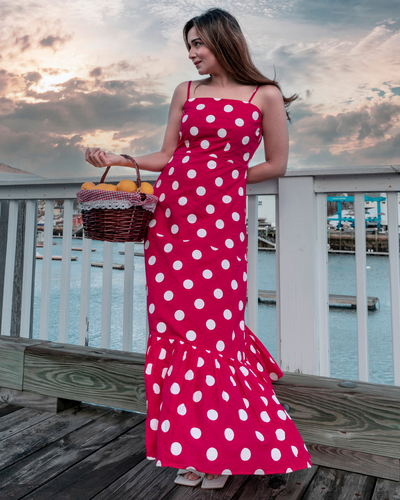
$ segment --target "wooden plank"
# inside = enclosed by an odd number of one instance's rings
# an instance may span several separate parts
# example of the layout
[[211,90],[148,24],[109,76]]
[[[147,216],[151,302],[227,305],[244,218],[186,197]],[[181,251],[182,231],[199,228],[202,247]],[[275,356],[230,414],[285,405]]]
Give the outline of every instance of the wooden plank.
[[16,411],[20,409],[20,407],[18,406],[12,405],[5,403],[0,403],[0,418],[11,413]]
[[111,499],[126,500],[131,500],[133,491],[135,500],[146,500],[155,499],[160,500],[171,491],[178,486],[174,482],[177,473],[177,469],[170,467],[159,467],[155,466],[155,461],[150,461],[146,459],[140,462],[134,467],[107,488],[93,498],[93,500],[107,500]]
[[312,468],[300,470],[289,474],[284,474],[268,476],[250,476],[240,491],[239,495],[235,496],[235,500],[252,500],[256,499],[275,500],[299,500],[303,498],[303,495],[319,468],[314,465]]
[[4,497],[9,496],[16,500],[25,496],[65,471],[110,442],[137,425],[144,420],[144,415],[127,412],[122,412],[110,411],[69,434],[67,439],[60,439],[0,472],[0,490]]
[[[337,304],[342,305],[348,305],[353,306],[355,309],[357,305],[357,300],[356,296],[335,294],[329,294],[329,306],[332,307]],[[258,297],[259,301],[263,301],[262,300],[274,302],[276,301],[276,292],[271,290],[258,290]],[[376,297],[371,296],[367,297],[368,309],[375,310],[380,300]]]
[[41,411],[25,408],[20,408],[19,410],[1,418],[0,439],[3,442],[15,435],[32,427],[39,423],[51,418],[51,414]]
[[375,488],[371,500],[400,500],[400,483],[392,481],[381,479],[377,479]]
[[35,491],[34,500],[56,499],[89,500],[99,493],[144,459],[146,455],[145,446],[145,422],[143,421],[132,429],[70,468]]
[[394,458],[399,458],[400,440],[400,387],[358,382],[355,389],[342,388],[337,385],[340,380],[321,377],[287,374],[281,380],[273,384],[280,402],[290,404],[290,415],[293,419],[305,441],[318,444]]
[[370,500],[376,479],[372,477],[328,468],[320,467],[302,500],[330,500],[334,499],[353,500]]
[[[124,264],[116,263],[112,263],[112,268],[114,269],[123,270],[125,269],[125,265]],[[97,262],[93,261],[92,263],[91,261],[91,266],[94,267],[98,267],[103,268],[103,262]]]
[[306,443],[313,464],[323,466],[335,468],[367,475],[399,481],[400,479],[399,458],[391,458],[343,449],[309,443]]
[[0,442],[0,470],[1,470],[42,448],[62,438],[76,429],[85,425],[93,419],[98,417],[109,411],[109,408],[98,407],[87,405],[78,405],[59,414],[53,415],[48,418],[44,421],[37,424],[34,428],[30,428]]
[[68,399],[73,399],[135,411],[146,412],[146,402],[144,382],[144,370],[145,354],[129,353],[121,351],[101,350],[79,346],[65,345],[61,348],[50,346],[33,346],[26,350],[23,389],[41,394]]
[[22,391],[0,387],[0,401],[20,406],[53,413],[58,413],[76,405],[77,401],[42,395],[26,391]]

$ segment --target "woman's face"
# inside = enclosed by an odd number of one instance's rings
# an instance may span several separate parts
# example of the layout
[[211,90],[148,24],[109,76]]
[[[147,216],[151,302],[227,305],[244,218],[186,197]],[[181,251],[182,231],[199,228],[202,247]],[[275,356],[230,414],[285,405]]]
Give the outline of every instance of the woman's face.
[[188,56],[192,61],[196,67],[200,75],[209,74],[213,74],[217,71],[222,69],[219,63],[214,55],[211,51],[203,42],[199,36],[197,32],[196,27],[192,27],[188,33],[188,43],[190,48]]

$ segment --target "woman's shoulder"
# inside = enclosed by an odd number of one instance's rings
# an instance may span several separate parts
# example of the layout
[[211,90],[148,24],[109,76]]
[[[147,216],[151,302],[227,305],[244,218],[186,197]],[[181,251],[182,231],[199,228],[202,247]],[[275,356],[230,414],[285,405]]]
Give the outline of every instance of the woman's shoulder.
[[279,88],[272,84],[266,84],[260,86],[258,92],[259,96],[264,98],[268,100],[269,101],[278,100],[282,100],[283,96]]

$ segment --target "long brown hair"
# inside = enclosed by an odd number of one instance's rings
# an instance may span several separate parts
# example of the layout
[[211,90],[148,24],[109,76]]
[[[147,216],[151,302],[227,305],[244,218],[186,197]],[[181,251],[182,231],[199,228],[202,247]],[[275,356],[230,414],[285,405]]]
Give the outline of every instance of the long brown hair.
[[226,11],[219,8],[213,8],[206,11],[202,14],[193,18],[186,23],[183,29],[183,38],[189,51],[188,33],[192,27],[195,27],[200,37],[207,47],[211,50],[218,61],[227,73],[238,82],[245,85],[273,85],[277,87],[282,94],[286,111],[287,120],[291,121],[287,109],[291,103],[298,98],[297,93],[288,98],[284,96],[279,84],[275,79],[275,72],[273,81],[266,77],[257,69],[252,60],[246,40],[236,18]]

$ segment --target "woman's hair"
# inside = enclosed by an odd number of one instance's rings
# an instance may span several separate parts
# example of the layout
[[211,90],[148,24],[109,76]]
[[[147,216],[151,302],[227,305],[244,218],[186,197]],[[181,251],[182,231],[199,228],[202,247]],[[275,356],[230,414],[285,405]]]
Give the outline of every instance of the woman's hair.
[[[275,73],[273,81],[266,77],[257,69],[253,62],[243,33],[235,17],[223,9],[217,8],[213,8],[206,11],[202,14],[189,20],[185,25],[183,31],[183,35],[186,46],[190,50],[188,39],[188,33],[192,27],[195,27],[201,39],[212,52],[226,72],[241,84],[250,85],[274,85],[282,92],[279,84],[275,79]],[[297,93],[288,98],[282,94],[286,110],[286,114],[289,121],[290,119],[287,109],[292,101],[298,98]]]

